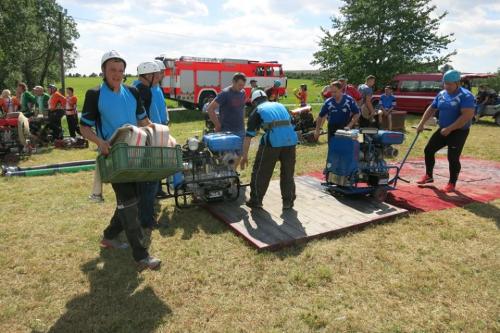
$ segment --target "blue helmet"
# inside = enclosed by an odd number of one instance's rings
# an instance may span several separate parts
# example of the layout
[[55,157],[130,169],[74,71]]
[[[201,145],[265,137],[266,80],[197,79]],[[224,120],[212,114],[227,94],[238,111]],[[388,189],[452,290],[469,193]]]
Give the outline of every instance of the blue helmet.
[[443,76],[443,81],[444,83],[459,82],[461,79],[461,74],[459,71],[455,70],[448,70]]
[[281,86],[281,82],[279,80],[275,80],[274,82],[274,86],[276,87],[280,87]]

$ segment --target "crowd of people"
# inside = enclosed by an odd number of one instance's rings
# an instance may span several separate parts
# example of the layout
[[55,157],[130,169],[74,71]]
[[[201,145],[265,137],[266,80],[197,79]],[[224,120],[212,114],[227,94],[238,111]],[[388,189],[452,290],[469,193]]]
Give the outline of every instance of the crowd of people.
[[[71,137],[79,134],[96,144],[100,153],[107,156],[110,152],[110,137],[123,125],[148,126],[154,124],[169,125],[169,116],[160,83],[163,77],[165,68],[163,62],[157,60],[142,62],[137,69],[138,80],[129,86],[124,84],[124,75],[127,63],[125,59],[119,52],[112,50],[101,57],[102,84],[87,91],[80,120],[77,111],[77,99],[72,88],[67,88],[65,97],[54,84],[47,87],[47,94],[42,86],[34,87],[32,94],[23,82],[18,85],[15,97],[7,89],[2,92],[0,108],[4,114],[19,111],[30,117],[42,115],[48,119],[50,127],[57,137],[62,137],[61,118],[66,115]],[[203,107],[211,121],[215,132],[230,132],[240,137],[242,144],[235,166],[244,169],[248,166],[250,144],[259,131],[263,131],[251,171],[250,196],[245,204],[254,209],[260,209],[276,165],[280,161],[280,185],[283,210],[293,209],[296,196],[294,178],[298,138],[289,111],[278,101],[280,82],[276,81],[273,86],[266,89],[258,87],[256,81],[250,82],[252,111],[245,123],[245,111],[248,101],[245,91],[247,77],[241,73],[234,73],[231,85],[225,88]],[[116,199],[116,208],[99,244],[104,248],[115,249],[132,248],[132,254],[139,270],[160,268],[161,260],[150,255],[149,248],[152,230],[158,226],[154,214],[154,199],[162,195],[161,182],[134,183],[112,183]],[[426,174],[418,181],[421,185],[433,182],[434,153],[447,145],[450,170],[450,178],[444,192],[454,191],[460,170],[460,156],[468,135],[474,113],[475,99],[471,92],[460,86],[460,72],[452,70],[443,75],[444,88],[425,112],[417,128],[418,133],[423,130],[427,120],[439,112],[438,128],[425,147]],[[378,126],[384,116],[389,118],[397,102],[390,86],[385,87],[378,109],[372,104],[373,90],[376,78],[371,75],[358,87],[348,84],[345,77],[334,80],[322,92],[324,101],[317,119],[314,135],[318,140],[324,123],[328,122],[328,145],[334,140],[336,130]],[[307,105],[307,85],[302,85],[294,93],[302,106]],[[102,186],[96,181],[92,198],[102,200]],[[117,237],[123,231],[126,236],[128,243],[120,242]],[[96,170],[95,179],[100,173]]]
[[30,121],[30,130],[35,137],[39,137],[44,130],[52,135],[53,139],[63,139],[62,118],[66,116],[69,133],[73,138],[81,134],[78,123],[77,98],[74,94],[74,89],[71,87],[66,88],[65,95],[53,84],[49,84],[46,89],[41,86],[36,86],[30,91],[24,82],[20,82],[17,86],[14,96],[9,89],[3,89],[0,101],[0,117],[6,117],[10,113],[21,112],[25,117],[44,121],[45,125],[37,121]]

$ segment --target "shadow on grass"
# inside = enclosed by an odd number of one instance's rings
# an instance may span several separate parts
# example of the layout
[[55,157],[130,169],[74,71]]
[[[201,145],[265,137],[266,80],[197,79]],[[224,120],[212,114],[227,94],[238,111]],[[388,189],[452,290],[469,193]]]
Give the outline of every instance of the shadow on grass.
[[174,208],[172,213],[169,217],[168,210],[173,208],[166,208],[160,213],[159,222],[160,226],[159,231],[160,235],[165,236],[173,236],[176,232],[177,229],[181,229],[183,233],[182,238],[183,240],[191,239],[195,233],[197,233],[201,230],[208,234],[219,234],[228,231],[228,228],[223,224],[217,221],[207,211],[200,207],[191,207],[193,208],[180,209]]
[[494,205],[490,203],[481,203],[477,202],[475,203],[469,204],[463,207],[466,209],[466,210],[480,217],[487,218],[487,219],[492,218],[495,222],[497,229],[500,229],[500,208],[499,208]]
[[155,293],[152,288],[148,287],[138,289],[142,279],[137,271],[128,251],[119,251],[101,250],[101,256],[86,263],[81,266],[82,271],[86,274],[90,283],[90,289],[88,293],[77,296],[66,304],[66,311],[48,331],[53,332],[152,332],[171,315],[172,311]]

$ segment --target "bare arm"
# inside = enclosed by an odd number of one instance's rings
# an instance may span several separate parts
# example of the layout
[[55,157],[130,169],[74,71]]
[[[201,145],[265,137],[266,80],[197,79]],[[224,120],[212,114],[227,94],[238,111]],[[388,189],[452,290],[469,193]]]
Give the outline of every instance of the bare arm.
[[219,106],[219,105],[214,99],[209,105],[207,109],[207,112],[210,119],[214,125],[215,127],[215,131],[218,132],[221,130],[221,125],[219,120],[215,112],[215,111]]
[[358,120],[360,116],[360,113],[355,113],[357,114],[354,114],[351,120],[347,126],[348,128],[352,129],[354,127]]
[[375,112],[371,99],[372,96],[370,95],[365,97],[365,102],[366,106],[368,109],[371,115],[372,114]]
[[240,167],[243,171],[248,164],[248,154],[250,145],[252,138],[253,137],[246,136],[244,140],[243,147],[242,155],[240,163]]
[[427,121],[434,116],[434,115],[437,110],[438,109],[433,108],[432,105],[430,105],[425,112],[420,121],[417,127],[417,132],[421,132],[424,130],[424,126]]
[[83,137],[97,145],[102,155],[108,155],[110,146],[108,142],[98,137],[92,129],[91,127],[87,126],[81,125],[81,133]]
[[141,120],[138,120],[138,124],[140,127],[144,127],[152,124],[152,123],[149,119],[148,117],[145,118]]
[[318,117],[316,121],[316,128],[314,134],[315,139],[318,140],[318,139],[320,135],[321,130],[326,119],[326,116],[322,117]]

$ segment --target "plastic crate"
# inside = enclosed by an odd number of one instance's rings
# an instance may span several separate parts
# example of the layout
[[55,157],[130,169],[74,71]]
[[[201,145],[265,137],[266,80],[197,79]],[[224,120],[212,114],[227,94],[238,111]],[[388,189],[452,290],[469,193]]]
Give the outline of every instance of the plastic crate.
[[130,146],[124,143],[119,143],[113,145],[108,156],[99,155],[97,159],[98,167],[102,181],[105,183],[120,183],[131,182],[154,181],[160,180],[181,170],[182,170],[182,152],[180,146],[173,147],[166,147]]

